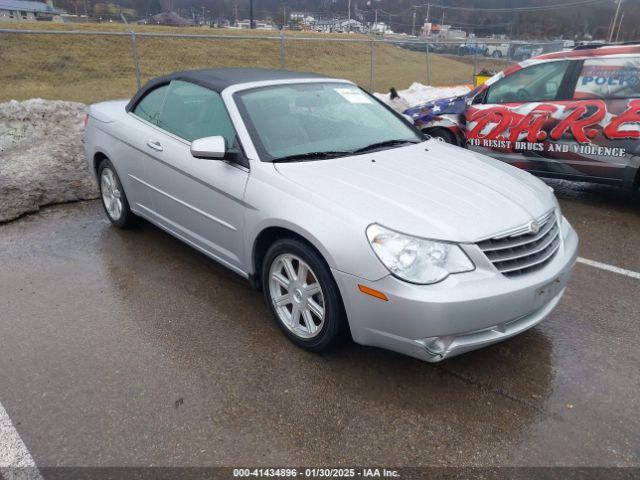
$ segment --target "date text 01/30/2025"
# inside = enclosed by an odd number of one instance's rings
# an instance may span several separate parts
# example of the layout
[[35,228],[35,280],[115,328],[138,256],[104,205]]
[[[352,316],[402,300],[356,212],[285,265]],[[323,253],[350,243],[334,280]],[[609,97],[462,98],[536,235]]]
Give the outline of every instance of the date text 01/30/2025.
[[232,471],[235,478],[250,477],[288,477],[293,478],[297,477],[306,478],[355,478],[359,477],[366,478],[397,478],[401,476],[398,471],[393,469],[379,468],[306,468],[302,469],[294,468],[237,468]]

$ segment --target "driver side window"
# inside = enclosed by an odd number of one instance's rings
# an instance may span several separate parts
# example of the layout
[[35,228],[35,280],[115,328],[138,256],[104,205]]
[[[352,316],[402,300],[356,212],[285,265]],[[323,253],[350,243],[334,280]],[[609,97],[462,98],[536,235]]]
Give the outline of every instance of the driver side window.
[[557,98],[561,83],[570,62],[566,61],[553,61],[530,66],[515,72],[489,88],[486,98],[485,103],[490,104],[535,102],[553,100]]
[[198,85],[188,82],[174,79],[170,84],[158,122],[159,127],[181,138],[190,142],[194,140],[211,136],[223,136],[226,140],[228,146],[233,146],[235,142],[235,131],[223,101],[218,93]]

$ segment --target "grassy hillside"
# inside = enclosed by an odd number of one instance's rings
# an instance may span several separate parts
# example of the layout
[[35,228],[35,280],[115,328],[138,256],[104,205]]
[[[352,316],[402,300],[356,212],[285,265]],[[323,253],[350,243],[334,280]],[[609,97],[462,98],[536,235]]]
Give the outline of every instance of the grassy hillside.
[[[92,102],[107,99],[130,96],[136,89],[134,68],[131,56],[131,41],[129,36],[106,36],[41,34],[33,35],[0,33],[0,86],[0,101],[37,97]],[[102,31],[125,31],[130,27],[138,32],[206,34],[224,35],[225,39],[154,37],[137,36],[137,41],[143,82],[155,76],[183,69],[209,67],[263,67],[280,68],[280,41],[268,39],[260,40],[246,40],[234,38],[248,32],[228,29],[172,28],[153,26],[125,26],[121,24],[86,24],[68,25],[38,22],[34,23],[4,24],[3,28],[51,30]],[[286,69],[311,71],[350,79],[369,89],[370,47],[368,43],[326,42],[303,40],[299,38],[314,35],[309,33],[291,32],[286,35]],[[390,87],[405,88],[415,81],[426,83],[426,54],[408,51],[392,45],[376,44],[375,49],[375,91],[385,91]],[[436,85],[469,84],[472,80],[472,65],[436,55],[431,55],[431,84]],[[278,36],[278,32],[256,31],[251,33],[264,36]],[[357,38],[354,36],[332,35],[341,38]]]

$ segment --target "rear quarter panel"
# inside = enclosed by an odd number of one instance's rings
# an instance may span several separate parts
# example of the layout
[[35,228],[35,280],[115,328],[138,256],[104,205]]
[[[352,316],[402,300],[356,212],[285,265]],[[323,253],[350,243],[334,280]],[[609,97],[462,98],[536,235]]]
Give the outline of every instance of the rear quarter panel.
[[96,175],[99,162],[96,162],[96,156],[106,156],[112,163],[119,177],[131,207],[135,212],[137,204],[145,204],[149,201],[144,197],[145,192],[140,190],[129,175],[144,179],[144,156],[136,144],[144,137],[143,124],[125,111],[126,100],[104,102],[90,106],[89,113],[90,117],[85,133],[85,151],[88,165],[92,173]]

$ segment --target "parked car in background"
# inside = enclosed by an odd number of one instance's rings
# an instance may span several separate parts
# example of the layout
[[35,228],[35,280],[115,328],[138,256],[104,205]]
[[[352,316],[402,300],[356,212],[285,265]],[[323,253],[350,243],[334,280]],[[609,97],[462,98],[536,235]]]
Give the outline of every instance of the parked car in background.
[[405,113],[413,118],[417,126],[425,132],[451,143],[486,154],[541,176],[606,183],[635,188],[640,184],[640,57],[640,45],[610,45],[546,54],[508,68],[468,94],[460,97],[437,100],[409,108]]
[[449,48],[455,47],[455,45],[446,44],[434,42],[426,42],[418,40],[407,40],[409,41],[397,42],[395,44],[402,48],[413,51],[425,52],[428,44],[430,54],[431,53],[447,53]]
[[509,54],[510,45],[507,43],[500,44],[488,44],[486,49],[484,53],[487,56],[494,58],[507,58]]
[[468,42],[468,43],[461,44],[458,48],[458,55],[485,55],[487,48],[487,44],[483,43]]
[[450,50],[451,46],[450,44],[447,44],[435,42],[429,42],[429,51],[432,53],[446,53]]
[[516,46],[512,54],[512,59],[520,61],[525,60],[539,55],[543,53],[543,48],[538,46],[534,45],[525,44],[525,45]]
[[420,51],[424,52],[426,50],[426,46],[424,42],[420,42],[417,40],[407,40],[409,41],[397,42],[396,41],[396,45],[402,48],[412,51]]
[[219,69],[181,72],[151,80],[131,100],[105,102],[90,106],[85,133],[85,149],[88,167],[97,178],[106,215],[116,227],[127,227],[141,216],[244,277],[263,290],[265,299],[283,333],[297,345],[313,351],[323,351],[350,335],[356,342],[390,349],[433,362],[511,337],[541,322],[560,301],[577,254],[577,235],[563,215],[551,190],[536,177],[484,156],[425,137],[411,122],[347,80],[279,70]]

